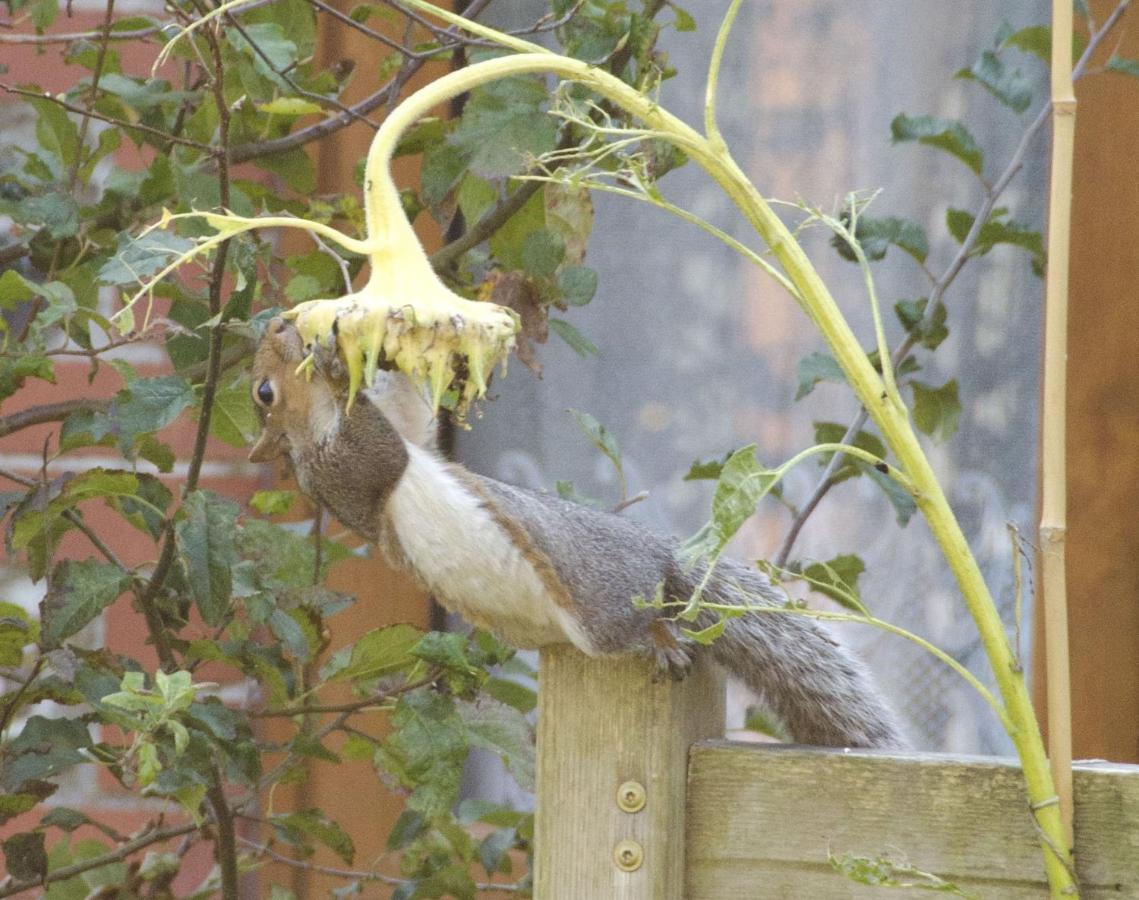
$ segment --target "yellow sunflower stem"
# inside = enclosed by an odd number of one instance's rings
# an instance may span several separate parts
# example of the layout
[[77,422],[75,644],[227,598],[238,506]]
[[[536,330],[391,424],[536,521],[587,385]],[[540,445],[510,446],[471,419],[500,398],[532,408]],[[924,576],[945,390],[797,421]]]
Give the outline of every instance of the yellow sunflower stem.
[[373,255],[373,280],[397,278],[410,284],[420,278],[417,270],[430,271],[427,257],[404,216],[388,164],[399,136],[414,122],[441,103],[477,87],[509,76],[548,72],[588,86],[682,149],[723,188],[769,247],[796,291],[795,299],[821,331],[844,374],[900,462],[914,488],[916,501],[954,574],[986,649],[1011,725],[1009,732],[1023,767],[1029,804],[1040,833],[1046,872],[1053,898],[1078,896],[1071,866],[1070,846],[1058,808],[1052,776],[1027,688],[989,590],[913,429],[908,412],[896,394],[891,397],[816,270],[798,243],[737,165],[721,142],[710,140],[619,79],[589,64],[550,53],[534,52],[486,61],[447,75],[408,98],[392,114],[378,132],[368,156],[365,178],[369,241],[382,236],[384,250]]

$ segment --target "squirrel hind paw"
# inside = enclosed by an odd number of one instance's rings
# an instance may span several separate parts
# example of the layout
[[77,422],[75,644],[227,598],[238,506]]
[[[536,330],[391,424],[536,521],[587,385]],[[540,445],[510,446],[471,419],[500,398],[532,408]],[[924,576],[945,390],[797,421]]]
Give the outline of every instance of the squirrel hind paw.
[[676,624],[663,619],[655,619],[650,626],[651,644],[647,654],[656,662],[656,671],[652,680],[660,681],[667,677],[681,681],[689,675],[694,661],[691,644],[683,640],[677,633]]

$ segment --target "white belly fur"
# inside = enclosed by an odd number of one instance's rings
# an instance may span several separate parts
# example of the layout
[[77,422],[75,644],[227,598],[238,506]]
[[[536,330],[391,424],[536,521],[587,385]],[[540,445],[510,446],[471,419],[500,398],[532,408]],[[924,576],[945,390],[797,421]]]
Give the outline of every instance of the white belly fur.
[[387,502],[387,518],[405,558],[419,577],[444,605],[479,626],[487,627],[515,646],[531,648],[547,644],[569,642],[590,654],[590,643],[575,620],[550,595],[536,571],[481,503],[431,452],[406,441],[409,463]]

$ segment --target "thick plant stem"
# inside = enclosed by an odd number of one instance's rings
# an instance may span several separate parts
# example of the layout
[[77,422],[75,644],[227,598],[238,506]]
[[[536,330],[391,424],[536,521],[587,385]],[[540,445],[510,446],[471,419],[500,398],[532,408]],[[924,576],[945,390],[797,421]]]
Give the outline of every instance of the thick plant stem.
[[[400,133],[435,106],[476,87],[509,76],[530,73],[551,73],[589,86],[683,150],[721,186],[768,245],[797,292],[796,300],[826,339],[832,353],[912,483],[916,501],[953,572],[988,655],[1011,724],[1010,733],[1024,770],[1029,804],[1040,832],[1046,873],[1054,898],[1077,896],[1068,840],[1062,821],[1048,761],[1030,697],[989,590],[914,431],[907,410],[896,395],[891,396],[813,265],[795,239],[721,144],[709,140],[624,82],[588,64],[550,53],[530,52],[480,63],[441,78],[401,103],[377,134],[367,161],[365,184],[370,238],[387,231],[393,246],[404,246],[416,261],[425,255],[402,215],[388,163]],[[391,231],[406,230],[406,235],[392,236]]]

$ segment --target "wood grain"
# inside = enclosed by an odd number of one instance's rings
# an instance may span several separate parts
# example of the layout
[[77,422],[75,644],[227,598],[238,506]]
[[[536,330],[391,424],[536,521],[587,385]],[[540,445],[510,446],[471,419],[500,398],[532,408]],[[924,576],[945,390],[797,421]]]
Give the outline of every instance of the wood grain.
[[[535,896],[544,900],[681,900],[684,885],[686,772],[688,748],[697,739],[722,736],[724,726],[724,688],[722,675],[712,664],[699,664],[687,680],[652,682],[654,667],[644,660],[632,657],[592,659],[567,646],[542,650],[539,679],[538,788],[535,847]],[[638,842],[644,850],[644,864],[635,872],[621,872],[612,859],[617,842],[628,839]],[[640,812],[626,813],[617,806],[617,788],[630,779],[645,787],[648,801]]]
[[[827,853],[901,857],[984,898],[1015,900],[1047,896],[1041,853],[1024,796],[1020,770],[1009,760],[912,754],[896,756],[785,746],[743,745],[720,741],[697,744],[689,755],[688,842],[688,900],[765,897],[822,900],[881,897],[880,889],[861,886],[831,871]],[[1075,771],[1077,857],[1085,898],[1139,897],[1139,766],[1080,764]]]

